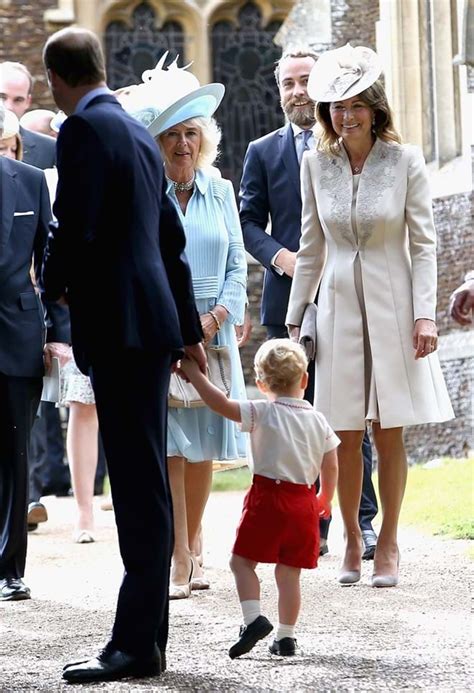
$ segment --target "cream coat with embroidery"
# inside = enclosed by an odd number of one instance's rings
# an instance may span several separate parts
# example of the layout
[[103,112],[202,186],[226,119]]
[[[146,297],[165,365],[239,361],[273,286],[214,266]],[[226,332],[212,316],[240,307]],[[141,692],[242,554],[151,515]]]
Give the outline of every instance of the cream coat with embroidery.
[[415,146],[390,144],[377,139],[366,161],[359,182],[356,206],[357,238],[352,230],[351,215],[353,180],[349,161],[344,149],[340,156],[328,156],[320,152],[306,153],[302,163],[302,234],[286,319],[287,324],[300,325],[305,305],[313,300],[319,287],[315,405],[326,417],[334,430],[362,430],[365,425],[365,400],[363,326],[361,311],[354,283],[354,261],[359,253],[369,336],[381,426],[385,428],[449,420],[453,414],[437,355],[432,354],[415,362],[412,338],[416,318],[436,319],[436,243],[430,195],[425,164],[420,151]]

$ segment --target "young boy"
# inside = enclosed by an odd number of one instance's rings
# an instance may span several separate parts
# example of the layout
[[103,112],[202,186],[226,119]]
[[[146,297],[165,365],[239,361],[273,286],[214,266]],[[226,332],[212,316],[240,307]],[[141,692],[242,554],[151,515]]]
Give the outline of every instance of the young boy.
[[[246,496],[230,563],[235,580],[244,620],[238,640],[228,651],[232,660],[250,651],[259,640],[267,636],[274,627],[260,611],[260,585],[255,569],[259,562],[274,563],[278,596],[279,624],[275,640],[270,647],[271,653],[283,656],[294,656],[296,648],[294,631],[300,608],[300,568],[316,568],[319,551],[319,516],[329,517],[337,480],[337,447],[340,441],[321,414],[303,399],[308,377],[306,356],[301,347],[288,339],[274,339],[263,344],[257,351],[254,362],[257,388],[266,396],[265,400],[243,401],[230,400],[206,379],[194,362],[184,359],[181,368],[209,407],[223,416],[241,423],[242,430],[250,433],[250,466],[254,473],[252,485]],[[316,497],[314,483],[320,474],[320,491]]]

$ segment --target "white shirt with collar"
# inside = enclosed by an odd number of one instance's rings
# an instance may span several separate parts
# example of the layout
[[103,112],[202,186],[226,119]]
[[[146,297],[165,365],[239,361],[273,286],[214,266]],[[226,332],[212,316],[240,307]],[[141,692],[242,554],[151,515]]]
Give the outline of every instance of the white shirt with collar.
[[[295,150],[296,152],[298,161],[301,160],[304,149],[304,143],[303,138],[301,135],[305,130],[291,121],[290,125],[292,129],[294,137]],[[276,272],[280,275],[284,275],[284,271],[276,265],[277,258],[284,248],[279,249],[271,259],[271,265]],[[309,149],[314,148],[316,125],[315,123],[311,129],[313,136],[309,138],[308,143]]]
[[249,467],[253,473],[273,479],[311,486],[319,474],[324,454],[336,448],[341,441],[329,425],[323,414],[315,410],[311,404],[303,399],[288,397],[279,397],[274,401],[263,400],[239,401],[241,418],[241,430],[250,433]]

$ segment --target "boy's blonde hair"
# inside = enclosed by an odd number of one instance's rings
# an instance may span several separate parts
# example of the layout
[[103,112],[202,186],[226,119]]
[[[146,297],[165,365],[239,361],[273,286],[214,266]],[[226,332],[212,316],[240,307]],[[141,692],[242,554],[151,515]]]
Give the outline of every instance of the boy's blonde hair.
[[306,371],[308,363],[305,352],[300,345],[288,339],[281,338],[268,340],[259,347],[254,358],[254,367],[257,379],[266,385],[273,392],[277,393],[285,390],[298,383]]

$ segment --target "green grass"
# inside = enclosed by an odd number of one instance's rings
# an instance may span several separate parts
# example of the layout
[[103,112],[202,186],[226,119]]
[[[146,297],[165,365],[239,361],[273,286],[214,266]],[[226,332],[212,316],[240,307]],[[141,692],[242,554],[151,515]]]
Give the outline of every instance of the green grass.
[[427,530],[436,535],[447,535],[453,538],[462,539],[474,539],[473,500],[473,489],[474,459],[445,459],[439,467],[430,469],[420,466],[410,468],[408,478],[407,488],[402,508],[401,523],[415,526]]
[[[445,535],[458,539],[474,539],[473,494],[474,459],[445,459],[438,467],[429,469],[420,465],[412,466],[409,471],[407,487],[401,514],[401,524],[411,525],[435,535]],[[225,491],[246,490],[250,484],[251,476],[247,466],[234,470],[227,470],[214,474],[212,490],[217,491]],[[376,474],[374,474],[374,485],[377,486]]]
[[247,490],[251,483],[251,474],[248,467],[239,467],[241,468],[215,472],[213,478],[212,491],[238,491]]

